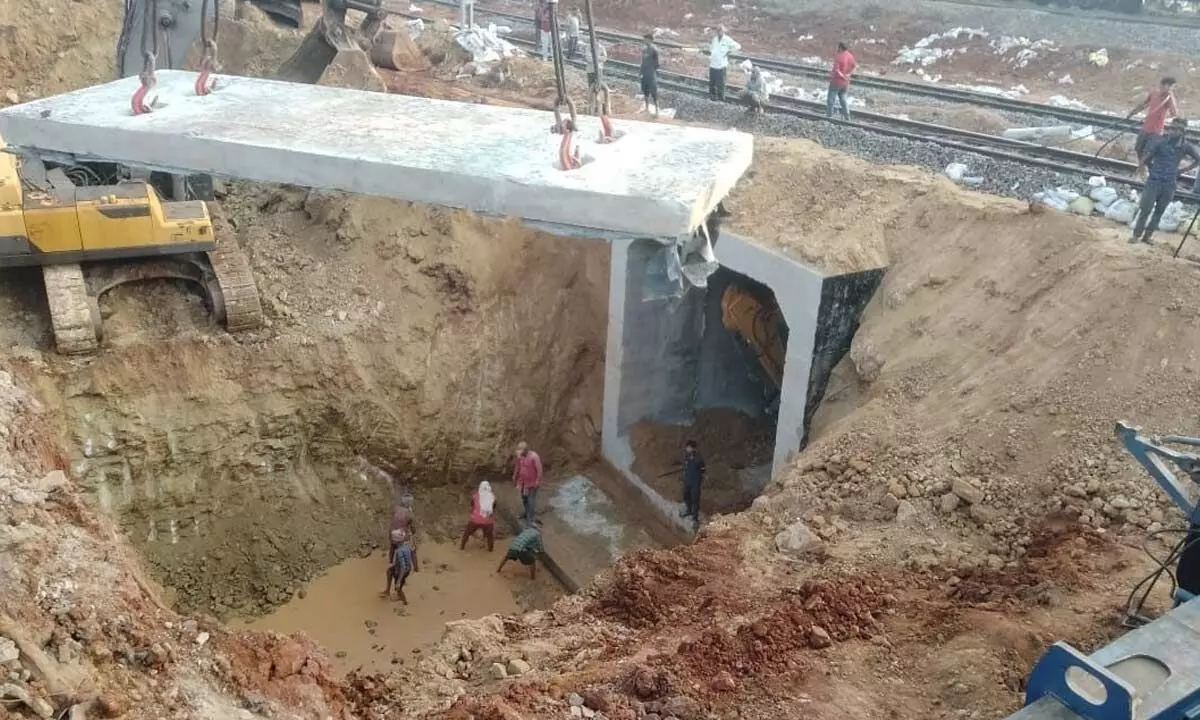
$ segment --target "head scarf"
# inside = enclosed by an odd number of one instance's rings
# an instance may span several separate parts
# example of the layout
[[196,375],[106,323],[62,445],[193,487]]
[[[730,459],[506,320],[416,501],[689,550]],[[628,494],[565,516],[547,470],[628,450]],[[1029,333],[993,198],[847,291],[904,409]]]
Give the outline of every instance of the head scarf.
[[495,497],[489,481],[481,481],[478,487],[479,505],[479,511],[482,516],[489,517],[493,515],[495,503]]

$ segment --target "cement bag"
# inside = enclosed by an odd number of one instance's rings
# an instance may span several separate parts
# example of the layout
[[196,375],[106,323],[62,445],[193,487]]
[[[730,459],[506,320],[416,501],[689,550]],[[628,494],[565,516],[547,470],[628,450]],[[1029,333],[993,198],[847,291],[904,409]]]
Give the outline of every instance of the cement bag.
[[1069,204],[1073,202],[1080,197],[1080,194],[1069,188],[1060,187],[1053,189],[1053,193],[1066,203]]
[[1123,224],[1128,224],[1132,222],[1137,211],[1138,205],[1131,200],[1121,199],[1117,199],[1104,209],[1104,216],[1110,219]]
[[1097,207],[1102,208],[1106,208],[1119,198],[1119,194],[1117,190],[1111,187],[1103,186],[1096,186],[1089,193],[1090,199],[1094,201]]
[[1095,208],[1095,204],[1090,198],[1081,196],[1077,198],[1069,204],[1069,209],[1072,213],[1083,216],[1091,215]]
[[955,162],[947,165],[944,171],[944,175],[955,182],[961,182],[968,171],[968,167],[964,164]]
[[1182,204],[1179,200],[1169,204],[1162,217],[1158,226],[1159,230],[1166,232],[1174,232],[1178,230],[1184,219],[1184,214]]
[[1056,194],[1051,192],[1040,193],[1041,196],[1038,202],[1052,209],[1062,212],[1069,212],[1069,204]]

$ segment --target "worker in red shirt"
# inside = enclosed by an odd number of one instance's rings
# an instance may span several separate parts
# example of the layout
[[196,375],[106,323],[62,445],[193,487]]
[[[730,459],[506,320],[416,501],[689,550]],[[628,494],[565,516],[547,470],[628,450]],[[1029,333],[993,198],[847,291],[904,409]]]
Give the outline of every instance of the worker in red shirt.
[[827,113],[830,118],[834,117],[835,103],[840,104],[841,111],[846,120],[851,119],[847,99],[847,93],[850,83],[851,76],[857,67],[857,61],[844,42],[839,42],[833,62],[827,97]]
[[529,449],[527,443],[522,441],[517,446],[513,479],[514,483],[521,494],[524,509],[523,518],[529,524],[533,523],[535,519],[536,496],[542,482],[543,474],[543,465],[537,453]]
[[1173,89],[1176,84],[1175,77],[1163,77],[1158,87],[1150,92],[1144,100],[1127,115],[1127,120],[1145,109],[1146,115],[1135,143],[1135,151],[1138,161],[1138,172],[1146,165],[1145,156],[1151,142],[1156,138],[1163,136],[1167,122],[1178,115]]
[[465,550],[467,542],[477,531],[482,531],[489,552],[493,551],[495,520],[495,496],[489,481],[482,481],[472,496],[472,503],[471,514],[460,543],[460,549]]

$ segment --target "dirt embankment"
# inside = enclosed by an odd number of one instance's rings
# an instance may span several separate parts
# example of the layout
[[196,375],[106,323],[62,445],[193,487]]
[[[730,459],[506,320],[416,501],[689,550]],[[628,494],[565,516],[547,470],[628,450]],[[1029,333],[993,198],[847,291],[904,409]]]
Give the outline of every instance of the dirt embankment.
[[[1162,432],[1200,433],[1184,399],[1198,392],[1200,314],[1185,301],[1198,269],[1159,248],[1131,248],[1109,229],[1060,214],[1030,214],[1022,204],[972,195],[913,170],[874,168],[805,143],[762,141],[758,163],[786,163],[795,188],[833,195],[848,186],[874,199],[849,216],[833,204],[810,205],[795,242],[819,259],[830,234],[867,239],[890,261],[888,273],[839,376],[846,389],[823,411],[813,443],[746,513],[717,519],[694,546],[627,558],[577,602],[557,605],[552,616],[532,616],[491,641],[534,658],[541,675],[492,690],[482,667],[445,717],[559,717],[575,692],[609,717],[730,715],[765,716],[928,718],[971,712],[1001,718],[1019,705],[1024,677],[1048,643],[1063,639],[1088,651],[1120,632],[1117,607],[1149,568],[1126,540],[1178,519],[1112,438],[1112,423],[1122,417]],[[422,666],[428,677],[465,643],[454,636]],[[595,656],[580,651],[579,637],[604,646]]]

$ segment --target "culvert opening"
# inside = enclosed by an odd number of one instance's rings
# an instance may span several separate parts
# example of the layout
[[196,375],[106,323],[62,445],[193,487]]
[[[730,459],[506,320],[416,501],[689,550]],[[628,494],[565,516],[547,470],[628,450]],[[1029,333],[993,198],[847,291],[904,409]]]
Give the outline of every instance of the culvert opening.
[[631,426],[628,439],[634,456],[632,471],[666,500],[680,502],[683,498],[682,451],[687,440],[695,440],[708,468],[701,492],[701,510],[706,515],[734,512],[747,508],[769,480],[785,363],[788,329],[774,292],[761,282],[723,266],[709,276],[706,288],[691,291],[682,301],[691,307],[683,313],[690,337],[672,346],[679,350],[680,363],[674,378],[685,386],[680,396],[685,401],[672,411],[643,419]]

